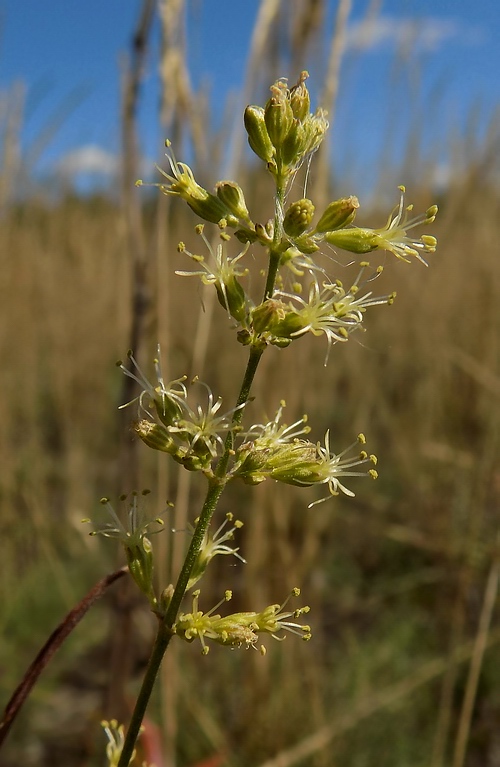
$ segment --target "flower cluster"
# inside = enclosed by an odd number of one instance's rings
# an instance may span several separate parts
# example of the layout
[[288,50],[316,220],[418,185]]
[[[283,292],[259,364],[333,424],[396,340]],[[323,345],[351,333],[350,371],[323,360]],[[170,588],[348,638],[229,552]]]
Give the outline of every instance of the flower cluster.
[[[207,613],[203,613],[198,606],[200,591],[193,592],[192,612],[180,614],[172,630],[178,636],[188,642],[198,638],[202,646],[202,654],[207,655],[210,649],[204,640],[211,640],[219,644],[233,648],[247,647],[255,647],[260,634],[269,634],[276,639],[282,639],[280,633],[286,631],[300,636],[305,640],[311,639],[311,630],[309,625],[297,623],[297,619],[302,615],[308,613],[310,608],[306,606],[290,611],[284,610],[291,596],[300,596],[300,590],[296,587],[282,605],[270,605],[260,612],[241,612],[222,617],[214,612],[224,603],[231,599],[232,591],[226,591],[224,598]],[[265,648],[261,648],[261,652],[265,654]]]
[[[436,239],[428,234],[412,240],[408,232],[419,224],[432,222],[438,210],[433,205],[423,215],[408,219],[408,212],[413,206],[404,206],[404,191],[402,187],[400,204],[384,229],[372,229],[351,226],[359,202],[353,197],[337,200],[330,204],[315,226],[311,222],[314,208],[304,199],[292,204],[285,213],[283,235],[277,251],[280,255],[280,266],[304,282],[294,281],[291,291],[283,289],[283,277],[280,276],[272,295],[256,305],[241,283],[241,278],[248,275],[249,269],[240,264],[248,249],[249,243],[235,256],[230,256],[227,251],[230,238],[224,227],[220,235],[222,242],[214,250],[204,234],[202,225],[196,231],[202,236],[210,256],[209,262],[204,256],[191,253],[182,242],[178,247],[179,252],[187,254],[199,268],[192,271],[176,270],[179,276],[198,276],[204,285],[214,285],[220,303],[237,323],[239,342],[245,345],[260,347],[270,344],[283,348],[308,333],[318,336],[324,334],[327,340],[326,364],[333,344],[347,341],[353,331],[364,330],[365,311],[373,306],[393,304],[396,292],[378,296],[365,288],[384,271],[382,266],[371,268],[367,261],[360,261],[357,275],[348,288],[341,280],[328,277],[324,269],[314,261],[313,255],[325,243],[359,254],[381,249],[393,252],[399,260],[409,261],[412,256],[425,263],[422,252],[432,253],[436,247]],[[271,234],[259,235],[260,242],[265,239],[268,245]]]
[[[320,284],[315,274],[310,284],[308,299],[303,299],[300,295],[287,293],[280,290],[275,293],[278,297],[291,299],[288,305],[284,305],[283,317],[267,328],[274,336],[295,339],[309,332],[317,336],[323,333],[327,339],[328,347],[325,363],[326,367],[331,347],[335,342],[346,342],[352,332],[359,329],[364,329],[362,324],[366,309],[371,306],[393,303],[396,296],[395,292],[385,296],[373,296],[371,291],[359,295],[360,287],[368,282],[362,279],[369,266],[368,262],[362,262],[357,277],[347,290],[339,279],[333,282],[325,281]],[[379,266],[374,275],[376,278],[383,270]]]
[[[200,219],[217,225],[218,245],[205,235],[204,224],[198,224],[195,231],[203,243],[204,256],[179,243],[178,251],[192,261],[194,268],[175,271],[182,277],[195,277],[215,291],[219,302],[235,327],[238,341],[249,348],[249,361],[235,409],[222,413],[222,403],[204,383],[183,377],[167,382],[162,376],[159,349],[152,383],[129,352],[130,367],[118,363],[124,373],[142,388],[136,399],[139,416],[132,428],[147,446],[168,454],[189,471],[201,471],[208,480],[209,489],[178,584],[167,586],[157,599],[153,583],[153,554],[149,536],[161,528],[161,520],[145,519],[134,496],[125,526],[105,498],[110,520],[94,531],[120,540],[125,547],[130,572],[159,617],[166,620],[170,631],[188,642],[198,637],[206,654],[208,639],[229,647],[255,646],[261,633],[277,637],[286,630],[309,639],[310,628],[296,621],[308,608],[286,611],[286,604],[271,605],[260,612],[236,613],[222,617],[217,611],[221,603],[231,598],[231,592],[209,612],[203,613],[198,606],[199,592],[194,592],[192,610],[175,617],[182,585],[183,594],[197,584],[216,555],[231,555],[245,562],[232,542],[242,523],[230,514],[213,533],[209,525],[222,488],[236,478],[252,486],[269,479],[300,487],[325,486],[325,496],[309,504],[310,508],[332,496],[355,494],[345,483],[348,478],[362,476],[376,479],[377,458],[366,451],[363,433],[342,451],[333,451],[329,429],[322,443],[312,441],[306,415],[288,425],[282,421],[284,401],[273,419],[242,430],[241,420],[258,362],[268,344],[284,349],[308,334],[326,337],[325,366],[335,343],[345,343],[355,331],[363,331],[368,308],[394,303],[395,292],[376,296],[370,287],[384,269],[363,259],[369,253],[387,251],[406,264],[416,259],[427,266],[426,255],[436,251],[436,238],[428,234],[416,235],[416,227],[433,224],[438,208],[432,204],[422,215],[413,215],[413,206],[405,201],[405,187],[400,187],[400,199],[384,226],[374,229],[356,225],[360,202],[352,193],[331,201],[322,211],[306,195],[309,162],[320,146],[328,127],[327,114],[321,109],[311,112],[306,71],[291,88],[283,78],[274,83],[266,106],[248,105],[243,116],[249,143],[275,181],[274,214],[270,220],[259,221],[249,208],[242,188],[233,180],[218,180],[211,192],[198,183],[190,166],[177,160],[167,140],[167,170],[158,186],[163,193],[183,200]],[[349,281],[331,277],[324,266],[333,249],[355,254],[356,274]],[[250,264],[244,260],[256,250],[267,255],[267,272],[259,263],[257,276],[267,275],[261,301],[251,295]],[[300,199],[292,199],[293,181],[304,166],[306,182]],[[194,384],[205,389],[202,401],[192,402]],[[238,252],[232,251],[231,232],[238,244]]]
[[[394,303],[395,292],[377,297],[368,286],[380,275],[384,267],[364,260],[367,253],[389,252],[406,264],[416,260],[427,266],[426,255],[436,252],[436,237],[425,233],[417,236],[414,229],[434,223],[438,206],[432,205],[422,214],[413,216],[413,206],[405,201],[405,187],[399,187],[400,199],[384,226],[370,229],[354,223],[361,204],[352,193],[331,201],[322,211],[306,196],[310,163],[329,129],[325,110],[312,111],[304,71],[290,88],[284,78],[273,83],[266,106],[248,105],[244,112],[244,123],[250,146],[274,179],[273,214],[269,220],[260,220],[250,211],[243,190],[234,180],[219,180],[210,192],[199,183],[189,165],[177,161],[170,143],[166,140],[168,171],[158,168],[163,177],[155,186],[166,195],[183,200],[202,221],[217,225],[218,245],[205,235],[203,223],[195,229],[209,255],[193,254],[182,241],[177,250],[195,264],[191,271],[177,270],[176,275],[198,278],[213,290],[237,333],[237,341],[248,348],[248,361],[234,409],[222,413],[222,403],[205,383],[184,376],[167,382],[162,375],[159,349],[154,363],[155,379],[151,383],[130,351],[130,367],[117,362],[123,373],[139,385],[138,417],[132,429],[147,446],[167,454],[187,470],[202,472],[208,483],[207,493],[199,517],[186,526],[192,537],[175,585],[155,584],[152,536],[163,528],[162,518],[147,518],[136,492],[132,494],[126,515],[118,515],[106,497],[101,500],[109,516],[90,533],[118,539],[125,550],[129,572],[159,620],[160,631],[126,737],[116,721],[102,722],[108,741],[106,752],[109,767],[128,767],[132,761],[141,721],[165,649],[174,635],[187,642],[200,641],[203,655],[209,653],[209,641],[230,648],[255,648],[263,634],[281,640],[287,632],[310,640],[311,627],[299,621],[310,607],[288,608],[289,599],[300,595],[297,587],[282,604],[272,604],[259,611],[237,612],[223,616],[217,610],[233,596],[227,589],[222,600],[206,613],[199,608],[200,590],[192,592],[191,611],[181,612],[182,598],[200,581],[215,556],[233,556],[245,563],[233,541],[242,524],[229,513],[213,533],[210,528],[222,493],[229,481],[238,480],[255,486],[269,479],[298,487],[324,486],[324,497],[309,503],[309,508],[337,495],[355,496],[345,480],[356,477],[377,478],[377,456],[367,453],[363,433],[339,453],[332,449],[329,428],[322,443],[312,441],[306,414],[289,425],[282,421],[284,400],[273,419],[243,429],[242,420],[260,359],[269,344],[284,349],[306,335],[325,336],[327,347],[325,366],[335,343],[345,343],[355,331],[362,331],[368,308]],[[354,281],[341,280],[327,273],[328,258],[339,265],[339,248],[363,259],[349,262],[358,269]],[[258,250],[261,259],[253,281],[243,258],[255,255]],[[304,175],[300,199],[293,199],[293,183],[302,167]],[[249,293],[262,276],[265,281],[260,301]],[[205,390],[201,401],[193,401],[192,389],[196,384]],[[239,252],[233,253],[230,231],[237,241]]]
[[224,414],[219,414],[222,404],[221,398],[215,399],[209,386],[195,378],[192,383],[198,383],[206,390],[207,398],[206,405],[197,404],[192,408],[187,401],[188,392],[184,382],[186,378],[179,378],[166,385],[161,373],[160,352],[158,347],[158,356],[155,362],[157,384],[153,385],[143,373],[132,353],[128,355],[136,372],[125,367],[122,362],[117,363],[124,373],[136,381],[142,388],[141,394],[122,408],[136,401],[139,403],[139,414],[145,416],[133,424],[133,429],[145,444],[154,449],[168,453],[188,470],[195,471],[204,471],[207,475],[211,475],[211,463],[224,448],[224,440],[222,435],[226,435],[234,428],[232,415],[243,407],[241,405]]
[[[283,402],[275,418],[267,424],[254,424],[245,436],[254,438],[243,443],[236,453],[236,461],[232,471],[232,476],[241,478],[245,483],[255,485],[269,478],[296,486],[309,486],[326,484],[332,496],[338,495],[340,491],[349,497],[355,494],[341,482],[340,477],[367,476],[374,479],[378,476],[375,468],[359,471],[356,467],[369,464],[373,467],[377,462],[376,456],[368,453],[363,449],[354,453],[356,448],[367,443],[364,435],[360,434],[354,442],[338,454],[331,452],[329,431],[326,432],[324,446],[299,437],[309,431],[309,427],[304,425],[307,420],[305,416],[291,426],[279,425],[283,409]],[[320,502],[310,503],[310,507]]]
[[319,147],[328,129],[327,113],[320,108],[314,114],[310,112],[310,98],[305,82],[309,74],[303,71],[296,86],[289,89],[285,80],[278,80],[271,88],[271,96],[264,108],[256,106],[248,106],[245,111],[244,120],[250,146],[257,156],[265,162],[268,170],[277,180],[278,184],[283,180],[290,181],[304,161],[310,158]]

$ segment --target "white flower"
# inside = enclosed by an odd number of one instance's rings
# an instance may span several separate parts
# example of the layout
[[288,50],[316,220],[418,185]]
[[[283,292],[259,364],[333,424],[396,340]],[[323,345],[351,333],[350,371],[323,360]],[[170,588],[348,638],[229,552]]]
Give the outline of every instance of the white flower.
[[232,415],[244,407],[245,403],[233,409],[222,415],[217,415],[222,405],[222,401],[220,397],[214,402],[214,396],[208,385],[203,382],[199,381],[207,390],[208,398],[206,409],[197,403],[195,410],[185,403],[184,407],[185,411],[183,418],[178,419],[174,425],[169,426],[169,432],[173,435],[178,434],[182,440],[188,442],[190,452],[202,455],[209,453],[212,458],[217,457],[217,445],[224,450],[224,442],[220,433],[226,434],[233,428]]
[[125,367],[121,361],[116,364],[125,375],[134,380],[141,386],[142,390],[138,397],[120,406],[120,410],[135,402],[139,402],[139,409],[145,412],[149,417],[148,401],[144,405],[144,401],[147,397],[154,405],[160,420],[167,426],[174,420],[181,415],[185,406],[185,400],[187,396],[187,391],[184,383],[186,376],[176,379],[166,384],[163,378],[161,368],[160,345],[157,345],[157,356],[154,360],[154,364],[157,381],[155,385],[148,380],[131,352],[127,354],[136,371],[135,373]]
[[310,428],[307,424],[307,415],[303,415],[301,419],[298,420],[289,426],[280,423],[283,411],[286,404],[283,399],[274,419],[265,424],[253,424],[244,435],[245,440],[255,438],[254,445],[255,448],[264,449],[268,448],[272,449],[292,441],[301,435],[306,434],[310,432]]
[[408,235],[409,231],[422,224],[431,224],[437,215],[438,209],[436,205],[429,207],[425,213],[414,217],[409,217],[409,213],[413,210],[413,205],[405,206],[404,201],[405,187],[399,187],[401,194],[399,203],[389,217],[386,226],[378,229],[355,227],[348,227],[324,233],[323,237],[329,243],[354,253],[365,254],[377,249],[390,251],[399,259],[409,263],[412,257],[417,257],[424,265],[428,264],[420,253],[425,252],[433,253],[436,249],[437,241],[434,236],[424,234],[419,239]]
[[[110,518],[95,528],[89,535],[102,535],[106,537],[118,539],[126,548],[133,548],[140,545],[145,536],[161,532],[164,524],[161,517],[150,518],[145,514],[144,506],[139,500],[137,492],[132,492],[125,523],[122,522],[108,498],[102,498],[101,502]],[[141,493],[143,497],[149,494],[148,489]],[[89,518],[81,521],[95,524]],[[121,496],[120,501],[126,501],[128,496]]]
[[391,214],[385,227],[374,230],[376,247],[388,250],[400,259],[409,262],[411,256],[415,257],[427,266],[428,265],[420,252],[435,252],[437,241],[435,237],[428,235],[422,235],[418,240],[407,235],[409,231],[422,224],[429,224],[433,222],[437,213],[437,206],[433,205],[425,213],[409,218],[409,214],[413,209],[413,205],[404,206],[405,186],[400,186],[400,203]]
[[324,333],[327,339],[328,346],[325,362],[326,366],[332,345],[337,342],[346,342],[353,331],[361,328],[366,309],[371,306],[387,304],[393,304],[395,293],[384,296],[373,296],[371,291],[359,296],[360,286],[376,278],[382,272],[382,266],[377,269],[371,279],[362,281],[365,272],[369,267],[368,262],[362,262],[360,271],[351,287],[346,290],[340,280],[333,282],[323,282],[321,286],[316,278],[311,282],[307,301],[299,295],[277,291],[278,295],[285,297],[298,304],[298,308],[290,304],[291,308],[302,322],[302,327],[290,334],[293,339],[310,332],[317,337]]
[[[369,463],[376,466],[377,460],[375,455],[369,455],[363,450],[356,455],[347,457],[352,450],[360,444],[365,444],[366,440],[363,434],[358,435],[358,439],[339,454],[332,453],[330,449],[330,436],[328,430],[325,435],[325,444],[323,448],[318,442],[317,449],[319,461],[315,470],[316,476],[313,484],[327,484],[331,495],[338,495],[339,491],[353,498],[355,494],[340,481],[339,477],[362,476],[369,476],[374,479],[378,476],[374,468],[367,471],[352,471],[355,467]],[[309,508],[327,499],[324,498],[309,504]]]
[[245,295],[236,278],[248,275],[248,269],[241,269],[238,263],[248,250],[250,243],[247,243],[243,250],[236,256],[232,258],[227,255],[223,243],[218,244],[214,253],[212,246],[204,234],[202,226],[197,226],[196,230],[201,236],[211,256],[211,263],[207,263],[203,256],[193,254],[186,249],[184,243],[179,243],[178,251],[186,254],[202,268],[194,271],[176,271],[177,276],[198,276],[204,285],[214,285],[217,291],[221,305],[237,319],[241,321],[245,315]]

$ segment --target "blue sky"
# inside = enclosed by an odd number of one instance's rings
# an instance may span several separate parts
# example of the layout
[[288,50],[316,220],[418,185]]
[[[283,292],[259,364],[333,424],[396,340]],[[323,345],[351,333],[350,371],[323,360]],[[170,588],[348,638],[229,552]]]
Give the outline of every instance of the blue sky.
[[[334,135],[334,160],[339,174],[346,174],[358,182],[363,175],[368,179],[376,166],[398,160],[412,126],[416,128],[425,150],[433,146],[436,160],[442,167],[447,162],[446,153],[452,131],[456,136],[471,130],[471,114],[476,115],[474,130],[480,138],[500,101],[500,1],[492,0],[384,0],[375,26],[367,29],[361,25],[369,0],[353,0]],[[92,166],[93,161],[111,172],[119,147],[119,94],[120,58],[128,49],[132,29],[141,6],[139,0],[0,0],[0,88],[3,93],[17,81],[26,84],[23,144],[32,148],[37,169],[47,171],[64,162],[66,168]],[[208,88],[214,110],[221,109],[228,93],[237,93],[242,86],[250,36],[259,0],[192,0],[188,5],[187,39],[190,70],[194,86]],[[156,57],[152,54],[147,68],[141,112],[141,138],[144,154],[152,160],[160,155],[163,138],[157,124],[158,82]],[[309,67],[312,83],[321,81],[327,52],[320,49]],[[331,31],[336,1],[330,0],[325,26],[325,41]],[[397,54],[410,38],[412,54],[403,64]],[[56,124],[61,123],[44,144],[40,139],[46,126]]]

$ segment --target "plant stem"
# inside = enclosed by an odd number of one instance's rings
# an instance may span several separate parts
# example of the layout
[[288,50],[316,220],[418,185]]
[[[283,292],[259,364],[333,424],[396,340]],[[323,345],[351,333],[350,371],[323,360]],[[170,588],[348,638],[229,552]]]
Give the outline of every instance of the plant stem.
[[[221,495],[227,483],[226,475],[228,463],[232,452],[234,427],[240,426],[243,415],[243,406],[248,400],[251,388],[265,345],[251,345],[249,358],[237,400],[230,429],[225,442],[225,450],[215,469],[214,475],[209,481],[209,486],[204,503],[171,599],[164,617],[160,622],[152,652],[130,723],[117,767],[128,767],[131,759],[145,713],[164,654],[173,635],[172,630],[198,554]],[[285,185],[281,184],[277,187],[273,243],[269,252],[269,264],[264,293],[264,300],[272,296],[278,271],[281,253],[279,247],[283,232],[283,206]]]
[[263,300],[271,298],[273,294],[276,279],[278,271],[281,254],[279,247],[281,243],[283,234],[283,209],[285,194],[285,182],[281,181],[277,186],[275,207],[274,228],[273,242],[269,254],[269,264]]
[[124,576],[128,571],[128,567],[123,567],[101,579],[65,617],[49,637],[27,670],[22,680],[14,692],[6,706],[5,711],[0,721],[0,748],[7,736],[13,723],[41,673],[53,656],[69,635],[76,627],[96,600],[102,596],[113,583]]
[[[202,542],[227,481],[225,475],[232,447],[232,430],[226,440],[225,451],[216,468],[214,477],[210,482],[206,497],[172,597],[165,616],[160,622],[152,652],[126,736],[119,762],[117,767],[128,767],[138,738],[142,722],[164,654],[173,635],[172,629],[189,581]],[[245,403],[248,399],[249,394],[263,350],[251,346],[249,359],[237,401],[237,406]],[[241,423],[243,407],[233,414],[232,427],[237,426]]]

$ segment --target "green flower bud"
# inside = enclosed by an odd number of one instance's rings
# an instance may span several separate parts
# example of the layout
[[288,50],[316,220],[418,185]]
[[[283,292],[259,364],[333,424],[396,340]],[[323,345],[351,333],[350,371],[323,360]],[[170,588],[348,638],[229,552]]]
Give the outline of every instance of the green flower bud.
[[223,286],[215,282],[218,300],[221,306],[228,311],[230,315],[240,323],[245,322],[247,315],[247,298],[244,290],[234,275],[230,275],[225,281]]
[[358,197],[351,196],[337,200],[330,203],[322,215],[314,230],[316,232],[326,232],[336,230],[344,227],[352,223],[359,205]]
[[249,214],[242,189],[237,183],[230,181],[221,181],[216,184],[216,192],[217,196],[230,212],[235,215],[238,219],[250,220]]
[[285,232],[290,236],[295,238],[304,233],[309,226],[314,215],[315,207],[311,200],[304,198],[291,204],[286,212],[283,224]]
[[152,606],[156,606],[156,598],[154,593],[153,580],[153,559],[152,546],[150,541],[146,536],[142,536],[140,540],[132,546],[125,545],[126,554],[129,571],[132,577],[139,588],[148,598]]
[[170,396],[166,396],[161,392],[156,394],[154,401],[155,409],[160,420],[167,427],[173,424],[182,414],[182,408],[179,402],[174,399]]
[[298,166],[303,157],[306,135],[304,128],[298,120],[294,119],[291,129],[281,145],[281,160],[283,164],[293,170]]
[[324,238],[327,242],[350,252],[362,255],[372,251],[377,248],[376,236],[373,230],[355,227],[352,228],[342,229],[335,231],[329,231],[325,233]]
[[265,162],[270,162],[273,158],[275,153],[275,149],[272,143],[267,130],[264,114],[264,108],[251,105],[246,107],[244,114],[244,123],[248,136],[249,145],[257,156]]
[[275,324],[281,322],[286,317],[286,305],[281,301],[274,299],[268,299],[258,306],[252,311],[252,321],[253,327],[256,333],[262,333]]
[[305,84],[305,81],[309,75],[306,71],[303,71],[297,84],[290,91],[290,103],[294,117],[301,121],[304,120],[307,115],[310,111],[310,99],[308,90]]
[[168,453],[175,456],[178,449],[172,437],[165,426],[161,424],[154,423],[146,419],[143,419],[133,425],[133,430],[147,446],[153,449]]
[[225,220],[228,226],[238,226],[238,218],[232,215],[226,206],[216,196],[206,192],[206,196],[202,197],[186,197],[184,198],[191,209],[201,218],[212,223],[218,223],[222,220]]
[[160,616],[164,616],[167,611],[174,593],[174,588],[173,584],[169,584],[161,593],[159,598],[158,613]]
[[280,148],[284,140],[288,134],[294,122],[294,118],[288,95],[288,91],[285,83],[278,81],[270,88],[272,94],[265,107],[264,112],[264,117],[267,130],[270,139],[275,148]]

